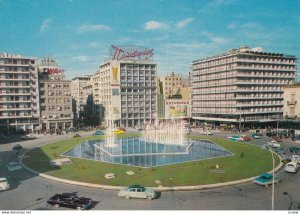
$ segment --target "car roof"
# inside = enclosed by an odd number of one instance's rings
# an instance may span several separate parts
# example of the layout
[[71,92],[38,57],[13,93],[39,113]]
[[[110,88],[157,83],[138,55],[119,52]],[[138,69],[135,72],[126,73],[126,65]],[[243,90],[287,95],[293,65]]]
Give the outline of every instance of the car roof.
[[127,188],[144,188],[144,186],[137,184],[133,185],[132,185]]
[[261,173],[261,178],[263,176],[264,177],[271,178],[272,176],[272,174],[268,173],[263,173],[262,175]]

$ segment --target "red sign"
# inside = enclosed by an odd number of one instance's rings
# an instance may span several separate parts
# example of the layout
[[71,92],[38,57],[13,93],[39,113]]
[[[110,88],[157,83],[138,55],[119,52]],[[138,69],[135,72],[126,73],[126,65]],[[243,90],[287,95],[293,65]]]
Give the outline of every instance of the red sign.
[[152,59],[153,55],[154,49],[147,49],[143,47],[135,46],[131,46],[117,47],[113,45],[111,45],[111,55],[113,60],[122,60],[131,59],[144,60],[148,60]]
[[64,70],[63,69],[55,68],[44,68],[44,71],[42,72],[47,73],[51,75],[56,74],[60,74],[64,73]]

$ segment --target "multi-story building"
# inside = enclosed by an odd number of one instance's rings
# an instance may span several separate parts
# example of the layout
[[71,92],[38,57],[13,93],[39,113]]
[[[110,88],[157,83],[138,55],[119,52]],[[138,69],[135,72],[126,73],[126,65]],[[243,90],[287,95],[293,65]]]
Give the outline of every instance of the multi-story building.
[[173,71],[171,75],[167,75],[160,78],[160,80],[162,83],[164,97],[165,99],[169,99],[171,96],[176,95],[176,93],[179,88],[182,84],[182,78],[181,76],[176,74]]
[[40,116],[39,107],[38,73],[37,62],[37,58],[33,57],[24,57],[19,54],[15,55],[4,53],[0,55],[0,130],[5,130],[6,128],[8,134],[13,131],[23,130],[29,133],[39,130],[39,120]]
[[284,94],[283,111],[283,115],[285,119],[300,119],[300,84],[295,84],[293,85],[288,85],[283,87]]
[[249,122],[261,122],[261,126],[266,122],[273,121],[282,116],[283,108],[283,91],[282,86],[295,83],[297,60],[295,56],[286,55],[278,53],[271,53],[265,52],[260,48],[255,48],[251,49],[245,46],[238,49],[233,49],[223,54],[194,61],[192,67],[192,86],[193,90],[192,95],[192,117],[197,120],[226,122],[238,124]]
[[[105,113],[105,120],[108,120],[110,113],[117,126],[132,127],[142,125],[149,122],[153,123],[157,117],[157,83],[156,78],[157,68],[156,64],[152,63],[149,59],[153,54],[153,49],[151,50],[144,49],[140,50],[139,47],[134,46],[129,49],[122,48],[118,49],[123,51],[122,53],[128,54],[121,59],[116,57],[100,66],[99,70],[100,80],[99,85],[101,93],[100,94],[100,103],[103,105]],[[139,57],[134,57],[135,54]]]
[[92,95],[93,97],[93,112],[96,119],[97,117],[97,121],[102,122],[103,120],[104,114],[102,111],[102,110],[100,102],[100,76],[99,71],[97,72],[91,76]]
[[40,94],[41,116],[42,130],[52,132],[61,131],[70,127],[73,127],[72,100],[71,87],[71,81],[64,80],[64,70],[60,69],[58,65],[54,59],[50,57],[42,59],[39,65],[39,80]]
[[87,96],[84,92],[83,88],[87,85],[90,85],[90,76],[85,76],[83,77],[76,77],[72,79],[71,84],[72,97],[75,103],[72,104],[76,104],[72,107],[74,108],[75,106],[74,119],[77,120],[79,119],[81,114],[83,114],[84,108],[87,102]]

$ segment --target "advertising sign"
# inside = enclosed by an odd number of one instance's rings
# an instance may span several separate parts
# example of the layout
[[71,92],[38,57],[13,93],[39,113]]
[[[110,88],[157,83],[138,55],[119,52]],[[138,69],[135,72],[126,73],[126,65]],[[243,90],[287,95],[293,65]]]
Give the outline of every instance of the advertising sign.
[[54,68],[43,68],[43,73],[46,73],[50,75],[61,74],[65,73],[64,72],[64,69]]
[[114,60],[121,60],[145,61],[152,61],[154,53],[154,49],[148,49],[144,47],[138,46],[123,46],[119,47],[112,45],[110,50],[111,54],[111,59]]
[[189,117],[190,115],[190,111],[191,101],[189,100],[166,100],[165,103],[165,118],[182,118]]

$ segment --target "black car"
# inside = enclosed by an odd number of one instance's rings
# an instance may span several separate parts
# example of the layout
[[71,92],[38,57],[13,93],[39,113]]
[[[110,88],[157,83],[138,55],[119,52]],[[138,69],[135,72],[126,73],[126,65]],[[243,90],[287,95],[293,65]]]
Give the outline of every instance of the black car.
[[19,144],[17,144],[11,149],[16,150],[21,150],[22,148],[23,147]]
[[47,199],[47,203],[56,207],[65,207],[75,209],[87,209],[91,204],[93,199],[84,197],[79,197],[77,193],[75,192],[73,193],[68,193],[56,194],[53,196],[48,200]]

